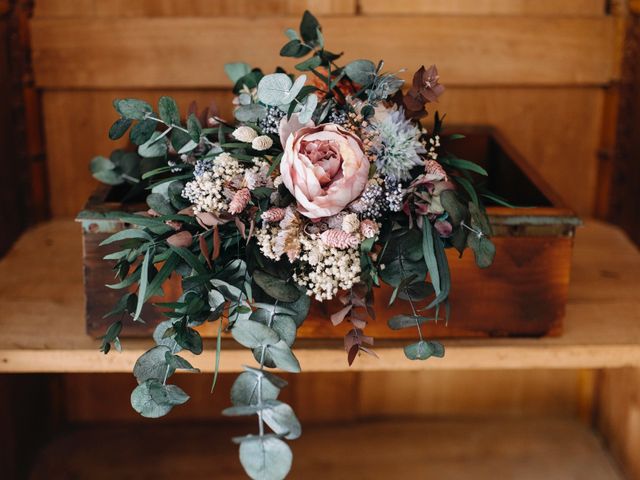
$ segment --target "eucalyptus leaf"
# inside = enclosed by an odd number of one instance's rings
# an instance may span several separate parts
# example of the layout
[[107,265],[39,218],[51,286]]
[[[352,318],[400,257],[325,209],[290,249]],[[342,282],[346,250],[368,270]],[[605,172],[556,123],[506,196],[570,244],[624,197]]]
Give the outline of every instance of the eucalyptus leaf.
[[282,339],[276,343],[268,346],[267,350],[276,366],[278,368],[284,371],[295,373],[300,372],[300,365],[298,361],[287,344]]
[[151,418],[158,418],[163,416],[170,412],[173,406],[170,404],[159,404],[152,396],[150,387],[158,384],[159,382],[154,379],[150,379],[136,387],[131,394],[131,404],[135,411],[144,417]]
[[234,115],[237,120],[241,122],[253,123],[265,117],[267,112],[264,106],[257,104],[250,104],[248,105],[242,105],[234,110]]
[[134,144],[139,146],[144,144],[151,139],[154,132],[155,132],[157,125],[157,121],[150,119],[146,119],[135,124],[130,133],[130,139]]
[[346,75],[355,83],[365,86],[373,82],[376,76],[376,67],[374,63],[369,60],[362,59],[358,60],[355,60],[349,63],[344,67]]
[[288,346],[292,346],[295,340],[297,327],[295,321],[291,316],[279,313],[273,313],[264,309],[257,309],[250,315],[250,320],[259,322],[271,328],[278,333],[280,339],[285,341]]
[[258,322],[250,320],[239,320],[234,323],[231,332],[235,340],[243,346],[247,348],[254,348],[260,346],[276,344],[280,339],[279,335],[272,329]]
[[180,125],[180,115],[177,103],[172,97],[166,96],[162,96],[159,100],[158,104],[158,108],[159,114],[162,120],[168,125]]
[[300,290],[292,283],[269,274],[260,270],[255,270],[253,273],[253,279],[258,286],[268,295],[277,300],[284,302],[295,302],[301,294]]
[[318,103],[318,98],[315,94],[311,94],[306,97],[305,103],[304,101],[301,111],[300,109],[298,120],[302,123],[306,123],[310,121],[313,114],[314,113]]
[[[295,81],[286,94],[282,97],[281,102],[283,104],[288,104],[292,102],[297,96],[300,92],[304,86],[306,81],[306,75],[300,75]],[[316,99],[316,105],[317,103],[317,97]]]
[[118,99],[114,101],[114,106],[117,112],[123,117],[135,120],[144,120],[146,115],[152,113],[152,107],[147,102],[136,99]]
[[394,330],[398,330],[406,328],[415,327],[427,322],[435,320],[434,319],[416,315],[395,315],[388,320],[388,325],[390,329]]
[[224,65],[224,71],[231,81],[234,84],[243,77],[251,72],[251,66],[244,62],[237,62],[235,63],[228,63]]
[[423,340],[416,343],[404,347],[404,352],[407,358],[411,360],[424,360],[433,356],[438,357],[444,357],[444,347],[440,342],[434,341],[425,341]]
[[235,381],[231,389],[231,401],[234,406],[245,405],[257,405],[261,399],[263,401],[270,400],[275,400],[279,394],[280,389],[272,383],[264,376],[259,376],[252,372],[242,372]]
[[302,430],[301,425],[292,408],[285,403],[279,403],[272,408],[267,409],[262,412],[262,417],[265,422],[276,434],[285,436],[284,438],[292,440],[300,437]]
[[487,268],[492,264],[495,257],[496,249],[492,241],[484,235],[479,236],[471,231],[467,237],[467,245],[473,250],[476,263],[479,268]]
[[138,147],[138,154],[142,157],[146,158],[161,157],[165,156],[167,152],[167,146],[165,137],[159,138],[162,134],[158,131],[154,131],[151,136],[150,139]]
[[171,205],[167,197],[159,193],[151,193],[146,199],[147,205],[156,212],[161,215],[171,215],[175,213],[175,209]]
[[174,373],[175,370],[167,366],[165,355],[168,351],[170,354],[170,350],[167,346],[161,345],[152,348],[143,354],[136,362],[134,366],[133,373],[140,385],[150,379],[158,380],[161,382],[165,379],[165,375],[170,376]]
[[[266,75],[259,82],[257,91],[258,99],[263,103],[267,105],[276,106],[290,103],[296,95],[291,96],[290,95],[293,85],[292,81],[288,75],[283,73],[276,73],[274,74]],[[284,100],[288,96],[290,96],[289,102]],[[303,86],[299,85],[298,92]]]
[[291,468],[293,457],[291,450],[285,442],[275,436],[255,436],[251,437],[244,437],[239,449],[240,462],[248,475],[254,480],[281,480],[285,478],[289,472]]
[[131,125],[133,120],[130,118],[121,117],[114,122],[110,128],[108,135],[111,140],[115,140],[121,138]]
[[160,322],[156,327],[153,333],[153,338],[157,345],[167,347],[171,352],[172,350],[175,354],[183,349],[179,346],[172,337],[165,337],[165,333],[169,328],[173,328],[173,322],[170,320],[165,320],[167,321]]
[[154,402],[159,405],[164,406],[168,405],[173,406],[184,404],[191,398],[179,387],[175,385],[168,385],[158,382],[149,382],[149,391]]

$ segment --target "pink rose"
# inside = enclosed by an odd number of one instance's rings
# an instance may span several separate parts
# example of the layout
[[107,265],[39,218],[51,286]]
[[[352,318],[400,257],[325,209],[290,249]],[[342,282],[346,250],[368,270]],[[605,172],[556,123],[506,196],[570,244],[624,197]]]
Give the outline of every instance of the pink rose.
[[[370,165],[360,139],[345,129],[335,124],[324,124],[317,126],[305,126],[288,135],[284,144],[284,154],[281,160],[280,169],[284,184],[297,200],[299,213],[311,219],[319,219],[337,214],[361,194],[367,182]],[[286,126],[281,123],[281,130]]]

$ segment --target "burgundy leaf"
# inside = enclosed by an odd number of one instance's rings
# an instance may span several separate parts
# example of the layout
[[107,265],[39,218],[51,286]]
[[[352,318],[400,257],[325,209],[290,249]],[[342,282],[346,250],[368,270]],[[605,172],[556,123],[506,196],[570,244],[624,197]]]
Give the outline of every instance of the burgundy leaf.
[[331,315],[331,321],[334,326],[335,326],[341,323],[349,312],[351,311],[352,307],[352,305],[347,305],[347,306],[343,308],[339,311]]
[[349,349],[347,359],[350,367],[353,363],[360,349],[360,345],[354,345]]
[[212,264],[210,258],[210,253],[208,247],[207,242],[203,235],[199,235],[199,243],[200,249],[210,269],[213,269]]
[[182,231],[172,235],[166,239],[167,243],[175,247],[188,247],[192,244],[193,236],[190,232],[186,231]]

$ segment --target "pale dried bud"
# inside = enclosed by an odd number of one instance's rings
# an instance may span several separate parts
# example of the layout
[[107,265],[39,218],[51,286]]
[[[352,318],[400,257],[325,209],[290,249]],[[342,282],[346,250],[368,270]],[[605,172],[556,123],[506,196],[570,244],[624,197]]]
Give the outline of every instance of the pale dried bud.
[[265,135],[261,135],[254,138],[251,143],[254,150],[261,151],[268,150],[273,144],[273,140],[269,136]]
[[321,240],[328,246],[340,249],[354,248],[358,246],[359,242],[357,237],[353,235],[342,230],[335,229],[331,229],[324,232],[320,235]]
[[261,217],[264,222],[273,223],[281,221],[285,215],[285,209],[281,208],[276,208],[274,207],[262,213]]
[[377,223],[369,219],[364,219],[360,224],[360,233],[366,238],[372,238],[376,236],[379,232],[379,227]]
[[232,131],[232,136],[237,140],[241,142],[247,143],[251,143],[258,135],[256,131],[252,128],[247,126],[241,126]]
[[229,205],[229,213],[233,215],[240,214],[238,213],[242,212],[247,205],[250,199],[250,192],[247,188],[243,188],[235,193]]
[[434,160],[425,160],[425,173],[435,178],[442,179],[447,179],[446,173],[444,169],[440,163]]
[[341,226],[342,230],[348,233],[354,233],[358,231],[360,224],[360,222],[356,214],[351,214],[345,215],[342,221],[342,225]]

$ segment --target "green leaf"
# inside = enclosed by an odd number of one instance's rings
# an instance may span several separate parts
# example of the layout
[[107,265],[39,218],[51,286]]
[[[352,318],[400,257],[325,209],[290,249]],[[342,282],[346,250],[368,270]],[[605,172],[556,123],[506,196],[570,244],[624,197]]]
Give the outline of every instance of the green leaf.
[[197,117],[192,112],[187,119],[187,129],[192,140],[197,145],[200,139],[202,132],[202,127]]
[[274,436],[252,436],[244,437],[239,450],[240,461],[248,476],[253,479],[266,480],[281,480],[285,478],[289,472],[291,468],[293,456],[290,448],[284,441]]
[[489,176],[486,170],[477,164],[473,162],[455,157],[450,155],[451,156],[444,157],[441,161],[445,164],[460,170],[465,170],[473,172],[485,176]]
[[242,372],[235,381],[231,389],[231,401],[234,406],[245,405],[257,405],[259,398],[263,401],[271,400],[275,400],[279,394],[280,390],[277,386],[272,384],[264,375],[257,375],[252,372]]
[[234,115],[237,120],[241,122],[254,123],[266,116],[266,110],[263,105],[255,104],[248,105],[244,105],[239,107],[234,110]]
[[179,387],[175,385],[165,385],[161,383],[152,381],[153,382],[149,382],[149,391],[154,402],[160,406],[164,406],[168,405],[172,406],[184,404],[191,398]]
[[311,120],[311,118],[317,106],[318,102],[318,97],[314,94],[309,94],[306,98],[299,113],[299,122],[304,124]]
[[346,75],[354,82],[363,86],[369,85],[376,78],[376,67],[374,63],[369,60],[362,59],[358,60],[355,60],[346,65],[344,68]]
[[455,176],[455,180],[462,186],[469,196],[474,205],[479,208],[479,200],[477,194],[473,185],[469,180],[463,177],[459,176]]
[[258,322],[270,327],[279,335],[280,339],[285,341],[288,346],[292,346],[295,340],[297,327],[293,318],[288,315],[276,313],[263,309],[258,309],[253,312],[250,317],[250,320]]
[[311,52],[312,48],[307,45],[303,44],[299,39],[293,39],[284,45],[279,52],[280,56],[287,57],[301,58]]
[[281,340],[276,343],[268,346],[267,350],[276,366],[278,368],[284,371],[295,373],[300,372],[300,364],[293,354],[291,350],[283,340]]
[[170,352],[165,352],[165,360],[168,365],[174,370],[185,370],[193,372],[199,372],[200,370],[194,367],[184,358],[174,354]]
[[292,317],[297,326],[299,327],[307,317],[310,308],[311,300],[309,296],[305,293],[302,287],[297,287],[300,293],[297,300],[293,302],[280,302],[279,306],[287,308],[295,313]]
[[289,40],[292,40],[299,39],[298,33],[293,29],[291,28],[289,28],[285,30],[285,34]]
[[316,17],[307,10],[305,10],[300,25],[300,33],[303,40],[307,43],[315,43],[318,39],[318,32],[321,28],[321,27]]
[[476,263],[479,268],[488,268],[493,262],[496,251],[495,246],[491,240],[487,236],[483,235],[480,236],[472,232],[470,232],[467,238],[467,245],[473,250]]
[[167,152],[167,148],[166,137],[159,138],[162,134],[161,132],[155,131],[151,135],[150,139],[138,147],[138,153],[141,157],[148,158],[161,157],[165,156]]
[[420,301],[435,293],[434,289],[432,284],[422,281],[418,281],[404,286],[398,293],[398,298],[403,300]]
[[156,418],[164,416],[172,409],[172,405],[168,404],[161,405],[154,400],[151,393],[150,387],[159,383],[157,379],[150,379],[136,387],[131,394],[131,404],[135,411],[144,417],[151,418]]
[[195,329],[188,327],[183,328],[176,328],[176,332],[175,339],[178,344],[183,348],[192,352],[197,355],[201,354],[203,349],[202,343],[202,339],[199,333]]
[[411,360],[425,360],[433,356],[438,357],[444,357],[444,347],[440,342],[434,341],[420,341],[418,342],[404,347],[404,352],[407,358]]
[[110,128],[108,135],[111,140],[115,140],[121,138],[128,129],[132,123],[132,119],[130,118],[121,117],[114,122]]
[[231,329],[232,335],[236,341],[246,348],[253,348],[261,346],[274,344],[280,340],[279,335],[272,329],[258,322],[250,320],[238,320],[233,325]]
[[260,81],[257,92],[258,98],[263,104],[275,106],[286,105],[293,101],[304,85],[307,76],[302,75],[293,83],[289,76],[283,73],[275,73],[263,77]]
[[260,270],[255,270],[253,273],[253,279],[258,286],[268,295],[277,300],[284,302],[295,302],[299,297],[301,293],[299,289],[294,284],[271,275]]
[[130,139],[134,144],[139,146],[144,144],[150,140],[152,136],[156,129],[157,123],[155,120],[150,119],[146,119],[139,122],[131,129],[130,134]]
[[118,99],[114,101],[114,106],[117,112],[123,117],[134,120],[144,120],[146,115],[152,113],[152,107],[146,102],[136,99]]
[[441,204],[449,216],[449,219],[455,227],[459,226],[461,222],[467,218],[468,211],[464,204],[459,201],[457,193],[453,190],[444,190],[440,195]]
[[161,215],[171,215],[176,212],[168,200],[164,195],[157,193],[151,193],[146,199],[147,205],[156,212]]
[[276,434],[285,436],[284,438],[292,440],[300,437],[302,430],[301,425],[292,408],[285,403],[280,402],[271,408],[263,410],[262,417],[265,422]]
[[167,96],[163,96],[159,99],[158,106],[159,114],[161,118],[166,124],[171,125],[180,125],[180,115],[178,107],[175,101],[172,97]]
[[307,71],[318,67],[322,64],[322,59],[318,56],[313,56],[308,59],[295,65],[295,68],[300,71]]
[[152,237],[145,231],[141,229],[134,228],[130,228],[115,233],[104,240],[98,245],[102,246],[106,245],[123,240],[138,239],[152,242]]
[[136,321],[140,318],[141,311],[146,298],[146,293],[148,286],[148,281],[150,262],[151,256],[153,255],[152,248],[149,248],[145,253],[141,269],[141,275],[139,284],[138,299],[136,309],[134,315],[133,320]]
[[165,333],[171,328],[173,328],[173,321],[167,320],[159,323],[156,327],[153,333],[153,338],[157,345],[161,346],[165,346],[175,353],[181,351],[182,349],[171,336],[165,336]]
[[435,320],[433,318],[429,318],[421,316],[413,315],[395,315],[388,320],[388,325],[390,329],[394,330],[398,330],[406,328],[415,327],[427,322]]
[[431,280],[436,296],[440,294],[441,290],[440,283],[440,274],[438,268],[438,263],[435,255],[434,236],[433,228],[429,219],[425,216],[423,219],[423,239],[422,241],[423,255]]
[[234,84],[243,77],[251,72],[251,67],[247,63],[241,62],[235,63],[228,63],[224,65],[224,71],[231,81]]
[[167,346],[156,346],[144,353],[136,362],[134,366],[133,373],[140,385],[150,379],[155,379],[161,382],[165,380],[165,375],[170,376],[174,373],[175,369],[167,368],[166,357],[166,353],[171,353]]

